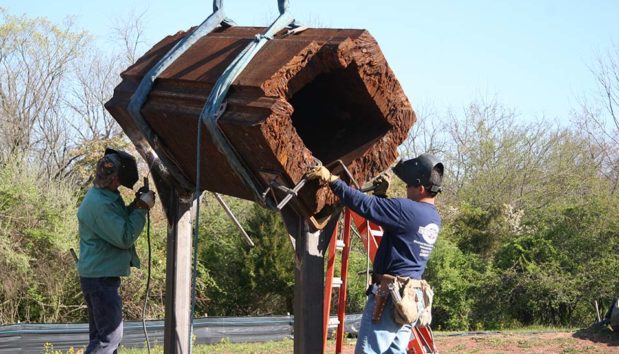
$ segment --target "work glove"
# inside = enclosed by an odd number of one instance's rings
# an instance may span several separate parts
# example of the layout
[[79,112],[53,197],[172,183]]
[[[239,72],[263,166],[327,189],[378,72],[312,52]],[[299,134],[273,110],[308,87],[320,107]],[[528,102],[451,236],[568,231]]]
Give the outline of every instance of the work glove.
[[373,195],[379,197],[386,197],[389,186],[390,186],[391,174],[387,172],[385,172],[377,177],[372,183],[373,185]]
[[138,208],[150,210],[154,205],[155,203],[155,193],[151,191],[147,191],[140,194],[139,193],[139,197],[136,198],[135,206]]
[[142,186],[142,187],[138,189],[138,190],[135,194],[135,198],[138,199],[139,199],[141,195],[149,191],[149,188],[146,186]]
[[307,173],[306,177],[310,180],[318,179],[321,183],[331,183],[340,178],[336,175],[332,175],[331,173],[326,167],[322,166],[317,166],[309,170],[311,171]]

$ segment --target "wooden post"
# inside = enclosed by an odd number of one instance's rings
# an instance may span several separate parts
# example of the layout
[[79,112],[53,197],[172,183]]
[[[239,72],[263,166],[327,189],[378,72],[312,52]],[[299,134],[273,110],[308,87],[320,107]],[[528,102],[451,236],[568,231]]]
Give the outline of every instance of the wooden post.
[[310,232],[306,219],[298,215],[288,207],[281,212],[288,231],[295,240],[295,265],[294,316],[294,354],[313,354],[322,352],[323,330],[323,302],[324,278],[324,255],[320,245],[320,232]]
[[182,354],[189,353],[190,319],[192,236],[191,214],[192,194],[187,192],[181,193],[172,186],[169,195],[169,200],[167,205],[168,229],[167,247],[166,282],[165,322],[164,339],[164,354]]

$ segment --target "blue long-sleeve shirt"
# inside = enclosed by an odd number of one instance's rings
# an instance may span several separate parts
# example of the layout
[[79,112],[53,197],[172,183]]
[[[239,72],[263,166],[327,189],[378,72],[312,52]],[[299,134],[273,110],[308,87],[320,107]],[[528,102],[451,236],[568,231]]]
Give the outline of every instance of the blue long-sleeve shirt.
[[342,203],[360,215],[383,227],[384,234],[377,250],[373,265],[373,272],[381,274],[389,274],[421,279],[431,252],[436,241],[441,224],[441,219],[436,208],[433,204],[413,201],[405,198],[381,198],[366,195],[348,186],[340,179],[330,185],[334,193],[341,199]]

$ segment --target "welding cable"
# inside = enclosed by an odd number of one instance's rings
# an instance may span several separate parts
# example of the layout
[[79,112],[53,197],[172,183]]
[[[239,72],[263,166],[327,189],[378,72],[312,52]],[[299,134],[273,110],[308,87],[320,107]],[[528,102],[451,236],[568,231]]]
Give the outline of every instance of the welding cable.
[[145,339],[147,347],[148,354],[150,354],[151,350],[149,338],[147,331],[145,319],[146,317],[147,302],[148,300],[150,289],[151,276],[152,254],[151,249],[150,226],[150,212],[148,209],[147,214],[147,240],[148,256],[147,279],[146,287],[145,292],[142,313],[142,326]]
[[[188,353],[192,353],[192,346],[193,328],[196,297],[197,268],[200,210],[200,197],[201,161],[201,147],[202,125],[201,118],[197,120],[196,156],[196,177],[194,197],[194,201],[196,209],[193,243],[192,277],[191,280],[191,293],[190,316],[188,344]],[[200,37],[209,33],[215,28],[217,23],[223,26],[233,26],[234,22],[225,17],[223,9],[223,0],[213,0],[213,13],[203,23],[200,27],[205,27],[200,35]],[[193,44],[199,38],[196,33],[195,38],[191,38],[186,45],[180,47],[178,56],[170,55],[170,59],[167,65],[171,64],[176,58]],[[212,23],[208,23],[210,19],[213,19]],[[195,37],[193,32],[190,37]],[[173,53],[174,49],[168,54]]]
[[189,354],[192,354],[192,346],[193,328],[196,297],[197,267],[198,249],[200,217],[200,196],[201,194],[200,189],[201,167],[201,149],[202,123],[200,119],[198,119],[196,150],[196,177],[194,197],[194,202],[196,210],[195,213],[195,221],[193,243],[192,277],[191,282],[191,306],[190,313],[189,344]]

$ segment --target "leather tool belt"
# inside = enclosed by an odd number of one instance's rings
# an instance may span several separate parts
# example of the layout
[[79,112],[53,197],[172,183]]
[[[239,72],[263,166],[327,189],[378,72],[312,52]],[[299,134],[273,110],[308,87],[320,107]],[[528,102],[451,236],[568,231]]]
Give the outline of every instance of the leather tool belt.
[[[379,321],[381,317],[388,298],[390,294],[389,286],[394,287],[394,282],[397,278],[391,275],[381,275],[379,282],[374,283],[379,285],[375,293],[375,304],[372,315],[372,321]],[[374,274],[373,277],[374,280]]]
[[[425,325],[431,321],[431,305],[433,293],[427,281],[386,274],[372,274],[373,284],[370,288],[375,295],[375,306],[372,313],[372,321],[380,321],[388,298],[391,297],[394,304],[394,319],[398,324],[404,324],[416,322],[421,316]],[[422,289],[424,300],[424,309],[419,314],[418,304],[420,300],[415,289]]]

